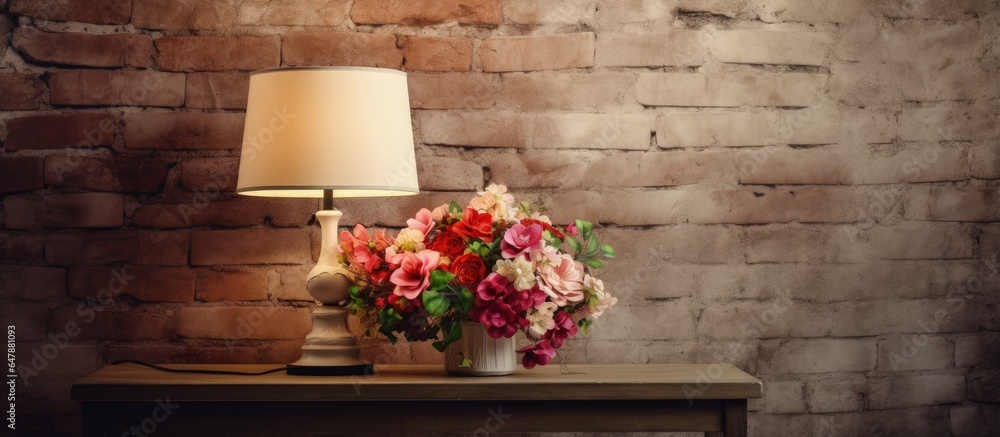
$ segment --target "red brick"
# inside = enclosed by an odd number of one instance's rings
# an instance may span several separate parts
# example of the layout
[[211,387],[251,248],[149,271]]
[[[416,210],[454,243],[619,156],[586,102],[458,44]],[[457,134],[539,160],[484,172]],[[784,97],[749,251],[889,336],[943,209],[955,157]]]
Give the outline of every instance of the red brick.
[[198,270],[196,277],[196,295],[198,300],[211,302],[216,301],[263,300],[268,299],[268,280],[267,273],[263,271],[224,271]]
[[242,145],[244,114],[218,113],[161,113],[144,112],[125,114],[125,147],[135,149],[201,150],[220,149],[239,149]]
[[145,344],[147,343],[139,344],[127,343],[125,344],[114,344],[110,345],[104,349],[104,358],[107,363],[112,363],[128,359],[133,360],[137,360],[149,363],[185,363],[184,355],[186,350],[186,346],[159,343]]
[[192,73],[187,75],[186,92],[186,107],[193,108],[224,109],[245,109],[247,104],[250,75],[243,73]]
[[225,29],[233,27],[238,20],[239,12],[238,2],[234,0],[134,0],[132,16],[132,23],[135,27],[147,29],[174,30],[209,29]]
[[381,33],[377,34],[349,32],[314,31],[298,31],[289,33],[284,36],[282,51],[282,59],[285,65],[294,66],[329,65],[343,65],[381,67],[398,69],[402,68],[403,58],[394,35]]
[[36,262],[42,260],[44,255],[44,236],[38,233],[18,232],[6,232],[0,231],[0,259],[15,261]]
[[304,343],[304,339],[299,340],[277,341],[269,341],[260,349],[261,355],[261,362],[266,363],[291,363],[299,360],[302,353],[302,347]]
[[[0,18],[0,47],[7,47],[10,43],[11,37],[11,33],[13,25],[7,16]],[[0,1],[0,7],[2,7],[3,1]]]
[[185,78],[182,73],[170,73],[141,70],[72,70],[53,73],[49,79],[51,90],[50,100],[53,105],[82,106],[112,106],[116,105],[137,106],[172,107],[182,106],[184,102]]
[[11,295],[22,300],[57,300],[67,296],[66,269],[47,267],[17,266],[1,266],[0,271],[0,283],[4,284],[4,296]]
[[84,33],[56,32],[46,32],[27,27],[18,27],[14,34],[13,47],[28,60],[34,63],[72,65],[94,67],[136,67],[145,68],[153,66],[153,47],[152,38],[147,35],[123,34],[97,35]]
[[595,38],[593,33],[577,33],[552,35],[509,37],[495,37],[484,39],[479,48],[479,54],[484,72],[497,72],[551,70],[594,67]]
[[27,346],[23,342],[38,340],[49,340],[45,335],[51,331],[46,328],[47,303],[32,302],[19,300],[9,300],[4,302],[4,313],[5,323],[16,327],[16,334],[17,348],[21,349]]
[[145,265],[187,265],[189,246],[189,234],[184,232],[120,231],[101,231],[81,233],[55,233],[48,236],[45,243],[45,258],[49,264],[58,266],[95,265],[122,262]]
[[207,70],[213,71],[228,70],[257,70],[276,67],[280,64],[281,42],[279,36],[247,36],[225,37],[201,36],[184,36],[180,37],[159,37],[155,42],[158,53],[157,64],[161,70],[176,71]]
[[102,228],[123,226],[124,200],[120,194],[102,193],[71,193],[69,194],[51,194],[43,195],[29,194],[9,196],[5,199],[5,228],[12,229],[70,228]]
[[223,347],[219,346],[197,347],[187,347],[185,354],[185,363],[228,364],[255,364],[261,362],[261,351],[258,347],[252,346],[233,346]]
[[44,89],[44,84],[34,74],[21,74],[14,73],[10,74],[0,74],[0,95],[5,97],[0,100],[0,110],[37,110],[40,106],[38,99],[39,99]]
[[419,109],[483,109],[492,107],[495,103],[497,98],[497,87],[494,75],[478,73],[408,73],[409,94],[411,107]]
[[250,229],[241,230],[193,231],[191,237],[191,265],[277,264],[300,264],[312,262],[312,242],[310,229]]
[[128,295],[145,302],[190,302],[194,301],[195,275],[191,269],[184,267],[130,266],[121,267],[78,267],[70,270],[68,278],[70,297],[85,298],[91,297],[104,300],[109,296]]
[[98,157],[63,155],[49,155],[45,162],[45,182],[51,186],[78,188],[99,191],[150,193],[159,192],[164,185],[169,167],[169,162],[161,158],[131,157]]
[[240,24],[257,26],[266,25],[296,26],[301,25],[324,26],[339,26],[347,20],[350,0],[245,0],[241,6],[239,18]]
[[0,162],[0,193],[7,193],[31,191],[39,190],[44,187],[44,182],[42,176],[42,163],[41,158],[35,157],[4,157]]
[[206,191],[192,196],[189,202],[178,204],[153,204],[142,207],[136,211],[131,220],[132,226],[163,228],[183,228],[197,226],[211,226],[240,227],[258,225],[269,223],[277,227],[304,227],[312,218],[319,206],[315,199],[275,199],[241,196],[231,200],[215,200],[215,191]]
[[418,25],[454,22],[463,24],[500,25],[503,20],[503,15],[501,2],[497,0],[414,0],[403,2],[388,0],[356,0],[351,11],[351,18],[355,24],[393,24]]
[[942,187],[910,188],[904,196],[904,217],[913,220],[989,222],[1000,221],[1000,189],[993,187],[970,187],[962,188]]
[[56,115],[38,115],[12,119],[8,123],[8,132],[7,149],[11,151],[23,149],[53,149],[75,147],[91,147],[112,146],[114,139],[115,124],[114,115],[107,113],[69,113]]
[[299,266],[277,266],[273,269],[278,273],[279,278],[275,288],[271,291],[278,300],[315,302],[315,299],[311,296],[306,288],[306,278],[313,267],[307,264]]
[[471,70],[472,54],[472,40],[464,37],[429,37],[412,36],[407,38],[403,52],[406,70],[413,70],[459,72]]
[[186,160],[181,163],[181,175],[180,184],[182,188],[192,191],[217,191],[230,192],[236,190],[239,167],[239,158],[196,158]]
[[66,21],[102,24],[127,24],[131,14],[132,4],[131,0],[11,0],[10,13],[55,21]]
[[[168,340],[173,321],[166,314],[135,312],[113,309],[106,305],[95,307],[64,307],[53,311],[50,328],[54,330],[63,330],[69,323],[75,323],[79,328],[79,335],[73,340],[98,340],[102,341],[115,340],[127,341],[144,340]],[[135,356],[130,356],[126,359],[143,359]],[[158,363],[163,361],[152,361]]]
[[209,307],[186,307],[179,309],[175,318],[175,330],[180,337],[234,340],[247,339],[259,339],[264,340],[304,338],[311,328],[310,309],[272,306],[235,307],[219,306]]

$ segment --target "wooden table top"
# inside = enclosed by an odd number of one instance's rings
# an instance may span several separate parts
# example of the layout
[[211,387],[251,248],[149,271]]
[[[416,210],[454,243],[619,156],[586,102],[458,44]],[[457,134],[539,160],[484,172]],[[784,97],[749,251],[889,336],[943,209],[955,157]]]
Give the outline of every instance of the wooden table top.
[[[734,367],[726,364],[587,365],[548,365],[529,370],[519,369],[512,375],[499,377],[464,377],[447,375],[441,365],[376,365],[375,374],[366,376],[290,376],[282,372],[258,376],[169,373],[131,364],[107,366],[73,384],[71,398],[77,402],[150,400],[167,396],[173,401],[326,401],[349,400],[567,400],[732,399],[761,398],[761,381]],[[246,372],[262,372],[282,365],[251,364],[200,365],[179,364],[162,366],[174,369],[204,369]]]

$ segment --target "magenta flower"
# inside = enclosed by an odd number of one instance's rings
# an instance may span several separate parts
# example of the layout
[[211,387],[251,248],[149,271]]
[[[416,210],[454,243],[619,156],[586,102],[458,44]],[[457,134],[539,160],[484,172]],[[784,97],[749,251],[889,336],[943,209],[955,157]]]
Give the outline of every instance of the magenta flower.
[[572,236],[577,236],[579,235],[579,231],[575,224],[576,223],[570,223],[566,228],[567,233]]
[[438,267],[440,256],[438,252],[430,250],[424,250],[418,253],[405,252],[397,255],[399,259],[399,267],[390,275],[390,282],[396,285],[393,294],[412,300],[418,298],[422,292],[430,286],[430,273]]
[[480,283],[477,288],[474,303],[475,307],[469,311],[469,317],[487,327],[487,333],[493,338],[510,338],[519,330],[527,326],[530,322],[521,315],[531,302],[529,293],[517,291],[506,277],[493,272]]
[[570,315],[564,310],[557,311],[553,318],[555,322],[555,327],[544,334],[543,338],[551,341],[553,347],[560,348],[567,339],[576,335],[578,331],[578,327]]
[[522,364],[525,369],[531,369],[538,365],[547,365],[556,354],[555,349],[548,340],[543,340],[534,345],[529,345],[517,351],[520,353],[524,353],[522,360]]
[[510,227],[505,233],[501,244],[502,256],[506,259],[512,259],[529,253],[542,247],[542,237],[543,227],[537,224],[533,224],[526,227],[519,223]]

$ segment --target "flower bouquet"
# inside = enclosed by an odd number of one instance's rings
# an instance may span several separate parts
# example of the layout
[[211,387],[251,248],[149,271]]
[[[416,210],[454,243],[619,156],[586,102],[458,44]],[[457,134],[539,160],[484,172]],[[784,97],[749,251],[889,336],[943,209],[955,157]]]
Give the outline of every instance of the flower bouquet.
[[431,210],[421,209],[395,237],[383,229],[371,233],[359,223],[352,232],[342,231],[339,248],[340,260],[354,276],[348,304],[371,336],[374,330],[395,343],[398,333],[410,341],[433,341],[433,346],[442,352],[452,343],[462,339],[462,322],[480,323],[492,339],[512,338],[520,330],[531,342],[516,352],[523,353],[522,364],[525,368],[548,364],[567,339],[587,330],[591,323],[617,302],[592,271],[604,267],[600,258],[615,258],[613,249],[597,240],[590,222],[576,220],[562,230],[555,228],[547,217],[527,204],[517,204],[504,185],[493,184],[463,208],[455,202]]

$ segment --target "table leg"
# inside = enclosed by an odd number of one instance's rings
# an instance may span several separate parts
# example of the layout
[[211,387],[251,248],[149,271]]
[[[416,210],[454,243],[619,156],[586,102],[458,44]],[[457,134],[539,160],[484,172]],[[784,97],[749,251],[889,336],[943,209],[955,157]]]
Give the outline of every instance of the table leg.
[[747,400],[743,399],[737,399],[735,400],[726,400],[723,405],[723,432],[704,432],[705,437],[747,437]]

